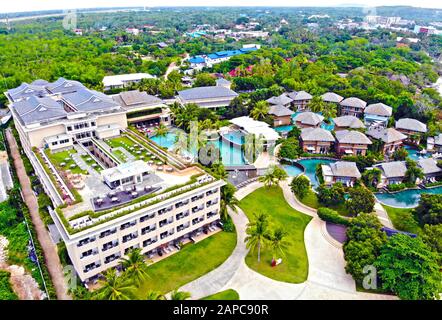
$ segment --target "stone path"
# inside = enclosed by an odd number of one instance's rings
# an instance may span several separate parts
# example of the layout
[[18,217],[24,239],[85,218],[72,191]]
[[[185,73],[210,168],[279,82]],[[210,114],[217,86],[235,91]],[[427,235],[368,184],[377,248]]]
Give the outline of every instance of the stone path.
[[376,214],[378,217],[383,226],[394,229],[394,227],[387,213],[381,204],[382,203],[376,202],[374,207]]
[[[395,299],[394,296],[357,292],[354,282],[350,275],[346,274],[344,269],[345,263],[341,244],[335,240],[327,233],[325,223],[317,217],[315,210],[300,203],[292,194],[287,182],[282,182],[281,186],[286,200],[294,209],[311,216],[312,220],[305,229],[304,237],[309,263],[309,271],[307,280],[299,284],[286,283],[270,279],[250,269],[244,261],[248,251],[244,245],[245,230],[248,220],[245,214],[239,208],[237,213],[229,211],[237,230],[237,246],[230,257],[218,268],[196,280],[187,284],[179,289],[191,292],[193,300],[228,289],[236,290],[242,300],[253,299],[261,300],[322,299]],[[250,193],[261,187],[263,183],[255,182],[237,191],[235,196],[240,200]]]
[[45,261],[41,261],[41,263],[45,263],[47,267],[55,289],[58,300],[70,300],[70,296],[67,293],[67,288],[64,277],[62,268],[57,251],[56,247],[52,241],[46,228],[39,214],[37,199],[31,187],[30,181],[26,173],[17,144],[9,128],[6,132],[7,140],[10,147],[11,153],[24,198],[24,200],[29,209],[31,217],[37,236],[39,242],[42,247]]

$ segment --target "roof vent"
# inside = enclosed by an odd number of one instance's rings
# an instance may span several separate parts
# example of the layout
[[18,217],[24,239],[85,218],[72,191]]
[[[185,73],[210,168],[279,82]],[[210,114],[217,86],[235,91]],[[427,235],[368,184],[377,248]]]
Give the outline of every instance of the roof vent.
[[102,101],[98,98],[94,98],[93,102],[96,103]]
[[47,110],[45,107],[42,107],[38,110],[41,112],[43,112]]

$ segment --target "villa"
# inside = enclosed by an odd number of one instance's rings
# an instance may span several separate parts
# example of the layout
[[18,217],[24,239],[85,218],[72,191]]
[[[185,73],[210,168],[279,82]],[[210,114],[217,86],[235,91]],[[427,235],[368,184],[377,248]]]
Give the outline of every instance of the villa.
[[269,150],[275,145],[277,140],[280,138],[279,134],[266,123],[265,122],[257,121],[251,118],[246,116],[238,117],[228,121],[233,124],[233,127],[241,132],[246,135],[246,143],[247,141],[247,137],[252,135],[256,138],[263,139],[263,147],[264,151]]
[[361,155],[365,156],[368,148],[368,146],[372,144],[371,140],[363,133],[353,130],[340,130],[335,133],[336,139],[337,141],[336,146],[336,150],[337,154],[342,155]]
[[6,92],[9,104],[23,148],[53,204],[49,212],[57,230],[65,244],[67,251],[78,276],[84,282],[93,281],[107,269],[119,267],[120,261],[131,249],[140,248],[142,254],[154,261],[179,251],[179,244],[199,241],[219,231],[220,189],[226,182],[212,176],[199,167],[186,165],[142,136],[127,129],[126,112],[139,103],[153,106],[160,102],[137,91],[111,98],[101,93],[88,89],[76,82],[60,79],[53,84],[41,80]]
[[407,169],[405,161],[394,161],[392,162],[387,162],[375,165],[373,167],[381,170],[381,180],[377,187],[381,187],[379,188],[392,184],[399,184],[403,182]]
[[415,119],[407,118],[402,118],[397,121],[395,125],[396,130],[406,135],[408,140],[413,143],[418,144],[420,139],[418,137],[427,132],[427,125]]
[[442,169],[438,166],[436,161],[432,158],[428,158],[424,159],[420,159],[417,161],[419,166],[422,170],[424,174],[424,181],[427,182],[436,182],[442,175]]
[[392,115],[392,107],[386,105],[382,103],[377,103],[375,104],[371,104],[366,107],[364,111],[364,121],[367,126],[378,126],[387,127],[389,119]]
[[353,186],[356,180],[361,179],[361,174],[358,169],[355,162],[338,161],[338,162],[333,163],[326,165],[321,166],[322,173],[324,180],[325,185],[331,185],[337,182],[341,182],[344,186]]
[[286,107],[282,105],[274,105],[270,106],[268,114],[272,116],[273,116],[273,126],[276,127],[280,126],[291,125],[292,121],[292,120],[291,116],[295,113],[293,111]]
[[216,86],[200,87],[183,90],[178,92],[177,101],[183,105],[194,103],[198,105],[202,108],[206,108],[215,109],[228,106],[232,100],[238,96],[238,94],[232,90],[221,85]]
[[103,82],[104,91],[106,91],[114,89],[122,89],[130,86],[134,84],[138,83],[143,79],[151,79],[156,77],[146,73],[134,73],[132,74],[126,74],[120,75],[106,76],[104,77],[102,82]]
[[339,103],[339,113],[341,116],[350,115],[361,118],[363,116],[364,110],[367,104],[366,102],[358,98],[354,97],[350,97],[343,100]]
[[292,99],[292,103],[295,111],[303,111],[308,110],[308,105],[313,97],[308,93],[304,91],[301,91],[297,92],[291,92],[287,95]]
[[381,141],[382,145],[382,153],[388,155],[392,154],[403,145],[403,143],[407,136],[393,128],[372,127],[367,131],[367,135],[377,140]]
[[338,105],[344,98],[341,96],[335,93],[331,92],[327,92],[321,96],[322,100],[327,103],[333,103]]
[[333,117],[333,121],[335,125],[334,130],[337,131],[351,129],[356,129],[354,130],[361,129],[365,129],[365,126],[363,122],[358,118],[354,116],[348,115],[346,116],[342,116],[334,118]]
[[327,130],[320,128],[305,128],[301,130],[300,140],[303,151],[305,152],[317,154],[325,154],[330,152],[335,139],[331,133]]
[[293,120],[297,127],[303,129],[301,128],[306,128],[319,127],[324,119],[324,117],[318,114],[311,112],[302,112],[304,113],[299,113]]
[[270,105],[281,105],[285,107],[289,107],[293,100],[285,93],[284,93],[279,96],[275,97],[275,96],[270,98],[266,100]]
[[436,136],[427,138],[427,148],[429,151],[442,152],[442,133],[441,133]]

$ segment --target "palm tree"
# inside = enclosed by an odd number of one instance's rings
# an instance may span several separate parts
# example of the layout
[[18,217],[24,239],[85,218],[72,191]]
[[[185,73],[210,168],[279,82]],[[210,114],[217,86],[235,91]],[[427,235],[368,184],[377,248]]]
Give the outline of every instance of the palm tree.
[[264,183],[265,186],[270,187],[275,183],[275,178],[274,171],[270,169],[268,170],[267,170],[266,174],[260,177],[259,176],[259,181],[263,183]]
[[166,300],[166,297],[162,294],[160,292],[151,290],[150,292],[149,290],[146,296],[145,300]]
[[331,121],[329,120],[336,117],[337,115],[337,108],[336,104],[332,103],[325,103],[325,104],[322,110],[322,115],[323,115],[326,122],[327,122]]
[[144,257],[141,253],[141,248],[135,248],[128,253],[127,258],[121,258],[121,264],[123,268],[125,276],[126,277],[133,280],[136,284],[140,284],[144,280],[146,280],[149,276],[147,271],[148,267],[145,261]]
[[[154,135],[160,137],[160,140],[164,139],[163,138],[164,136],[165,138],[169,130],[167,126],[165,124],[161,123],[160,123],[158,127],[156,127],[154,131]],[[161,145],[161,142],[160,143]]]
[[407,159],[406,164],[407,169],[405,173],[405,177],[404,177],[406,182],[411,184],[415,184],[417,179],[422,179],[424,178],[424,174],[422,169],[417,165],[416,161],[410,160],[412,159]]
[[191,293],[189,292],[174,290],[171,294],[170,300],[186,300],[190,298],[191,297]]
[[273,173],[274,179],[276,184],[278,184],[282,181],[286,179],[287,179],[288,175],[287,175],[286,171],[275,165],[271,168],[273,168]]
[[265,247],[267,243],[269,237],[268,230],[268,217],[265,213],[254,214],[255,218],[254,222],[248,222],[246,232],[247,235],[245,239],[246,245],[248,249],[252,248],[252,253],[256,247],[258,251],[258,264],[260,260],[261,249]]
[[176,132],[175,142],[173,147],[173,151],[178,154],[182,154],[186,151],[188,150],[188,139],[187,134],[183,131],[180,130]]
[[239,201],[234,195],[236,189],[232,184],[228,183],[221,189],[221,191],[220,214],[223,220],[226,220],[228,215],[227,208],[230,208],[232,211],[237,212],[237,206],[239,205]]
[[309,104],[309,108],[311,111],[316,113],[323,112],[325,104],[321,97],[317,96],[313,97]]
[[265,101],[260,101],[256,103],[255,107],[251,110],[250,115],[254,120],[258,120],[263,119],[266,117],[270,109],[268,103]]
[[115,269],[108,269],[104,275],[105,279],[100,280],[99,283],[101,287],[94,298],[100,300],[130,300],[132,296],[133,292],[135,288],[133,284],[130,280],[118,276]]
[[278,252],[283,256],[285,256],[285,251],[287,248],[289,244],[289,242],[285,239],[287,235],[286,231],[279,227],[273,231],[273,232],[270,237],[269,241],[269,245],[272,250],[273,254],[273,259],[275,259]]

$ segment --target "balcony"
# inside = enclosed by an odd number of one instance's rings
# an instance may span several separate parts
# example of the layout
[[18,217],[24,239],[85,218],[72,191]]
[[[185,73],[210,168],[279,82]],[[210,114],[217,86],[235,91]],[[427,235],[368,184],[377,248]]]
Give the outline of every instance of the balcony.
[[79,242],[77,245],[77,247],[81,247],[87,244],[95,241],[96,239],[96,237],[90,237],[92,238],[87,238],[80,241]]
[[169,224],[173,222],[173,217],[172,217],[168,219],[165,219],[159,222],[159,226],[160,228]]
[[200,194],[202,195],[195,196],[191,198],[191,201],[194,202],[199,200],[203,198],[204,198],[204,194]]
[[103,238],[113,234],[117,232],[117,228],[116,228],[109,230],[105,231],[100,234],[99,238]]
[[104,263],[107,264],[120,258],[122,256],[119,253],[117,254],[113,254],[105,258]]
[[207,217],[208,219],[214,216],[218,215],[218,211],[212,211],[208,213],[207,212]]
[[178,208],[179,208],[188,204],[189,204],[189,200],[185,200],[187,201],[182,201],[175,204],[175,207]]
[[131,227],[136,225],[136,221],[130,221],[132,222],[128,222],[121,225],[120,230],[123,230]]
[[83,270],[84,273],[87,273],[91,271],[96,268],[98,268],[102,265],[101,264],[96,262],[94,263],[93,263],[86,265],[84,269]]
[[134,233],[133,233],[123,236],[123,243],[125,243],[132,240],[137,238],[138,237],[138,233],[136,232]]
[[171,212],[169,211],[173,210],[173,206],[169,206],[171,207],[160,209],[158,212],[158,214],[161,215],[167,212]]
[[162,240],[174,234],[174,230],[172,228],[171,230],[164,232],[160,234],[160,239]]
[[186,229],[190,227],[190,222],[189,222],[185,224],[183,224],[177,227],[177,232],[179,232]]
[[206,196],[211,196],[209,195],[216,194],[218,191],[218,189],[213,189],[215,190],[210,190],[206,192]]
[[155,230],[156,230],[156,225],[152,225],[141,229],[141,234],[144,235]]
[[198,217],[200,218],[196,218],[192,220],[192,225],[195,225],[201,223],[203,220],[204,222],[204,217]]
[[140,218],[140,223],[141,223],[148,220],[153,219],[155,217],[155,213],[153,213],[148,215],[147,215]]
[[206,204],[206,206],[207,208],[212,206],[218,204],[218,200],[211,200],[213,201],[208,201]]
[[96,249],[91,249],[86,251],[81,254],[80,259],[84,259],[84,258],[98,254],[98,248],[94,248]]
[[118,240],[114,240],[116,241],[112,241],[107,243],[103,245],[102,250],[102,251],[106,251],[115,247],[118,246],[119,243]]
[[155,238],[151,238],[147,240],[143,241],[143,247],[146,247],[156,242],[157,242],[157,237],[153,237]]
[[182,219],[188,216],[189,216],[190,212],[189,214],[189,210],[188,210],[184,212],[182,212],[176,215],[176,219],[177,221]]

